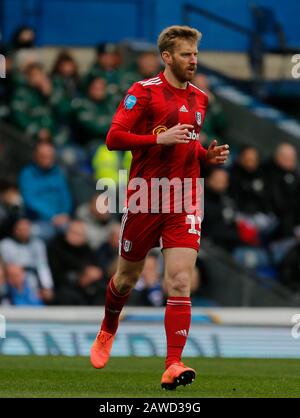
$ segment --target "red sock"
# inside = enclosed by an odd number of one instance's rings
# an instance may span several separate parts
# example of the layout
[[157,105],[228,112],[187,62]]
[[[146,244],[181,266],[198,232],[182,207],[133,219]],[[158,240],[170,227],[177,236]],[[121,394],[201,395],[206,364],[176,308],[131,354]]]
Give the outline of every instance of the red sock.
[[126,302],[131,292],[131,291],[124,294],[119,293],[115,286],[113,280],[113,276],[107,287],[106,293],[105,308],[105,316],[101,326],[101,330],[103,330],[111,334],[115,334],[117,330],[119,321],[119,317],[122,309]]
[[166,368],[168,368],[171,364],[180,362],[182,353],[186,342],[190,326],[191,318],[191,302],[190,297],[168,297],[165,315],[165,327],[167,342],[167,347]]

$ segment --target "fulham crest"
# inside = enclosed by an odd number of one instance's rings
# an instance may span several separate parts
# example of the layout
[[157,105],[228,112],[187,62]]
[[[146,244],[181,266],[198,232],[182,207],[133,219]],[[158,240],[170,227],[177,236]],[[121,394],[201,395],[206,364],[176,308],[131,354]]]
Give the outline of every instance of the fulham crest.
[[195,113],[196,121],[199,127],[200,125],[201,127],[202,120],[202,116],[201,112],[196,111]]
[[130,252],[130,251],[132,247],[132,242],[126,239],[124,239],[123,244],[123,248],[125,252]]

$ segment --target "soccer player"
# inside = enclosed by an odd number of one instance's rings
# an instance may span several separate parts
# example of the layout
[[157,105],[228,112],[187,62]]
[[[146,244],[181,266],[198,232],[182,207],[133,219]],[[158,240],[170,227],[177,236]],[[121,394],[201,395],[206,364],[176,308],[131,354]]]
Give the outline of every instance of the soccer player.
[[[217,164],[226,162],[229,152],[228,145],[217,146],[217,141],[213,140],[207,150],[199,143],[199,135],[208,103],[208,96],[191,83],[196,71],[198,50],[201,33],[196,29],[186,26],[172,26],[163,30],[158,39],[158,47],[165,66],[164,70],[155,77],[134,83],[118,107],[106,140],[107,147],[111,150],[131,150],[133,156],[129,179],[142,178],[150,185],[152,178],[182,179],[200,179],[200,162]],[[142,271],[146,255],[151,248],[160,245],[164,259],[164,278],[168,296],[164,322],[167,342],[167,353],[164,372],[161,381],[162,388],[171,390],[180,385],[190,384],[195,378],[195,370],[184,365],[180,359],[188,336],[191,319],[190,283],[200,244],[201,221],[196,211],[189,213],[183,209],[179,214],[170,204],[170,213],[151,211],[151,204],[147,213],[132,211],[128,203],[123,215],[120,235],[119,258],[116,272],[110,281],[107,288],[104,319],[90,352],[91,363],[96,368],[103,368],[108,362],[113,342],[117,331],[120,313]],[[133,195],[133,191],[128,187],[127,204]],[[161,210],[166,196],[162,196],[158,206]],[[193,184],[192,195],[196,192]]]

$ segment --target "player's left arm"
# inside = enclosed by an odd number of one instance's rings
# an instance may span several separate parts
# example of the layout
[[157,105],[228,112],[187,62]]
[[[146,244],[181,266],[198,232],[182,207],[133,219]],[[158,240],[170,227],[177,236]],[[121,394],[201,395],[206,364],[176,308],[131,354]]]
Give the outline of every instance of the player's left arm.
[[[212,165],[225,164],[228,158],[229,154],[229,144],[218,146],[218,141],[214,139],[209,145],[208,149],[204,148],[202,144],[198,141],[198,157],[200,161],[204,161]],[[204,117],[202,123],[204,122],[206,111],[209,105],[209,98],[207,94],[202,94],[200,99],[204,101]]]

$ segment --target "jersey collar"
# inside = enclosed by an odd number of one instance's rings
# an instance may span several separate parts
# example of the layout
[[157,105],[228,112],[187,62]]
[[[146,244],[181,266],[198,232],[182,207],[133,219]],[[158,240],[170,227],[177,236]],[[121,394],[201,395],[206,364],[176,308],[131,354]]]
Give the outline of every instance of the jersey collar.
[[160,78],[167,87],[168,85],[168,88],[178,95],[182,96],[186,96],[189,90],[189,83],[188,81],[186,89],[177,88],[170,84],[166,79],[162,71],[161,73],[160,71],[159,76]]

